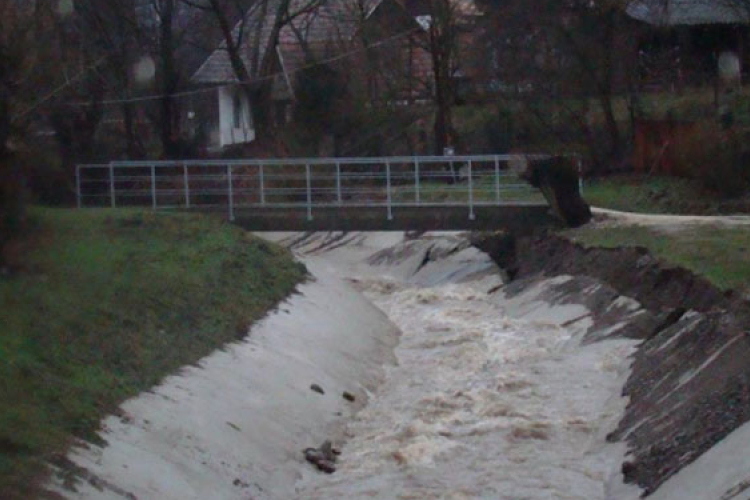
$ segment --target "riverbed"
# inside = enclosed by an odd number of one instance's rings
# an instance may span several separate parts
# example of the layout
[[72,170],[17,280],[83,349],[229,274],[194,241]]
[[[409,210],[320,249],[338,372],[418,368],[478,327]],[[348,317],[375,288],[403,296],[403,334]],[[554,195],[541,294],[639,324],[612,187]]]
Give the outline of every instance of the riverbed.
[[[411,241],[357,263],[345,257],[346,250],[315,239],[294,245],[301,254],[334,265],[402,331],[396,351],[397,364],[386,369],[385,381],[348,427],[338,470],[333,476],[311,475],[298,487],[298,499],[358,498],[393,499],[535,499],[605,499],[609,483],[616,483],[623,450],[606,442],[605,435],[613,429],[625,403],[619,396],[636,342],[617,338],[581,346],[582,333],[592,329],[583,305],[551,306],[538,299],[539,294],[562,278],[539,283],[528,292],[510,299],[503,292],[500,270],[488,265],[477,272],[479,257],[472,248],[450,247],[444,238],[437,241]],[[423,285],[428,274],[442,277],[437,284]],[[438,257],[425,265],[424,247]],[[367,239],[355,245],[364,256]]]

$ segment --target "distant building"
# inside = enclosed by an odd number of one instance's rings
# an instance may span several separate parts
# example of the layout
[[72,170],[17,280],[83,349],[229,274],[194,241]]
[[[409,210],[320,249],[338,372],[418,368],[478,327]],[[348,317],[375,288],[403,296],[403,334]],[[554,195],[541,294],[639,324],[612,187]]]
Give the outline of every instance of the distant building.
[[[420,36],[420,28],[414,17],[410,16],[398,0],[327,0],[308,12],[299,15],[280,31],[278,46],[273,56],[273,121],[278,124],[286,123],[290,119],[295,95],[296,74],[311,65],[328,62],[336,63],[351,73],[364,74],[366,65],[397,66],[403,82],[423,81],[430,68],[428,55],[419,49],[415,37]],[[239,84],[224,43],[197,70],[191,79],[194,84],[216,87],[215,99],[198,111],[197,119],[209,129],[204,134],[208,139],[210,149],[217,150],[231,145],[252,142],[257,135],[252,118],[252,109],[243,85]],[[253,79],[258,77],[259,58],[266,52],[276,11],[275,7],[279,0],[271,0],[262,12],[257,3],[235,27],[235,34],[243,30],[242,58]],[[414,98],[425,89],[403,89],[402,99]],[[377,50],[365,51],[365,45],[377,44]],[[394,37],[384,48],[382,41]],[[369,82],[375,87],[385,82]],[[291,5],[303,4],[303,0],[298,0]]]
[[717,81],[719,57],[728,52],[737,54],[741,66],[746,66],[742,60],[747,39],[747,26],[750,22],[750,3],[745,0],[636,0],[629,4],[626,11],[629,16],[647,27],[640,38],[639,49],[641,80],[646,85],[662,87],[667,86],[703,85]]

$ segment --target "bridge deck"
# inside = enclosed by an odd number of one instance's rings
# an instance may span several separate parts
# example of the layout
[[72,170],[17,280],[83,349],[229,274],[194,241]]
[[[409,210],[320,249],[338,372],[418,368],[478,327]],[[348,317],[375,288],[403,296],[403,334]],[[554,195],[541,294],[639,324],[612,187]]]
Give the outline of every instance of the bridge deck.
[[557,225],[557,220],[550,215],[549,205],[525,204],[517,205],[508,204],[501,206],[476,206],[474,219],[469,219],[466,207],[450,206],[432,206],[394,207],[390,221],[382,207],[322,207],[315,210],[312,220],[308,220],[306,210],[297,208],[283,210],[264,208],[240,209],[235,212],[235,222],[245,228],[255,231],[360,231],[406,230],[424,231],[433,230],[498,230],[503,229],[519,233],[525,233],[537,227]]

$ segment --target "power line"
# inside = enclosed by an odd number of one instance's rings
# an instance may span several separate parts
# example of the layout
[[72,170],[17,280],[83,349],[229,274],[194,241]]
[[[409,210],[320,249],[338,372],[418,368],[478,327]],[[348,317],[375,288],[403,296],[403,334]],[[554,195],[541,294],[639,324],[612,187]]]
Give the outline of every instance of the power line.
[[93,64],[87,67],[62,84],[55,88],[42,98],[23,111],[17,114],[11,118],[11,123],[13,123],[29,114],[51,99],[56,95],[71,85],[85,76],[86,74],[95,69],[107,58],[105,57],[101,57]]
[[[173,98],[189,96],[212,92],[219,88],[230,86],[252,85],[265,81],[272,80],[278,77],[284,76],[284,72],[278,72],[267,76],[254,78],[250,80],[230,82],[223,84],[219,84],[209,87],[198,89],[167,94],[155,94],[137,97],[105,100],[99,102],[100,105],[107,105],[144,102],[163,99],[168,97]],[[294,74],[311,68],[336,62],[347,58],[351,56],[374,48],[378,48],[391,42],[409,36],[416,31],[420,31],[422,28],[413,28],[406,31],[373,43],[363,48],[353,50],[328,58],[304,65],[296,69],[287,72],[287,74]],[[91,102],[72,102],[66,104],[70,106],[90,106]]]

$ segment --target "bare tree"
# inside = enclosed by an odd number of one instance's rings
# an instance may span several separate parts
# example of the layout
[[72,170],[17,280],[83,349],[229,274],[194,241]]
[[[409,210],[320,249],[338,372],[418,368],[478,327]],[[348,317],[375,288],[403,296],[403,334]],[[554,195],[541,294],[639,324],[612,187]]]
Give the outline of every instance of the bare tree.
[[51,14],[44,3],[31,4],[14,0],[0,0],[0,263],[3,263],[3,250],[9,240],[23,223],[23,198],[26,173],[15,156],[27,134],[39,97],[39,89],[49,88],[42,85],[49,75],[49,65],[45,63],[45,44],[38,43],[47,32]]
[[181,109],[175,95],[181,88],[185,75],[184,61],[181,55],[182,49],[187,46],[190,33],[194,28],[194,14],[191,9],[179,0],[140,0],[136,20],[137,36],[143,51],[151,56],[155,71],[155,86],[158,90],[159,100],[158,113],[152,113],[152,117],[158,126],[160,139],[164,156],[172,158],[179,156],[183,153],[183,133],[181,129]]
[[33,81],[34,65],[37,55],[33,42],[36,24],[34,20],[35,13],[33,7],[23,5],[13,0],[0,0],[0,165],[10,153],[9,142],[14,132],[18,132],[23,123],[17,119],[24,110],[24,106],[29,106],[31,89],[28,84]]
[[135,4],[133,0],[91,0],[80,5],[76,10],[75,21],[78,32],[87,35],[81,39],[87,46],[87,51],[102,59],[101,71],[97,73],[104,82],[109,95],[121,101],[118,105],[122,117],[125,136],[125,152],[127,157],[133,159],[141,157],[145,154],[143,144],[135,130],[136,110],[135,104],[131,100],[134,95],[133,68],[142,52],[138,22],[136,16]]
[[[482,0],[488,16],[483,43],[487,53],[492,54],[492,60],[488,67],[500,95],[513,102],[523,104],[526,117],[538,117],[545,121],[545,117],[538,113],[538,102],[554,101],[557,108],[568,108],[571,122],[567,128],[577,128],[592,151],[592,158],[602,165],[618,159],[623,154],[625,138],[615,111],[615,100],[628,93],[634,73],[635,47],[629,45],[636,36],[625,28],[626,10],[629,0],[602,0],[595,2],[584,0],[571,0],[564,2],[553,0],[504,0],[500,3]],[[596,103],[603,120],[605,137],[601,138],[592,132],[588,118],[591,103]],[[553,107],[549,106],[547,120],[554,115]]]
[[428,13],[421,21],[427,24],[427,37],[422,46],[430,55],[432,66],[432,83],[433,87],[432,98],[435,106],[434,135],[434,143],[435,153],[441,155],[446,147],[450,146],[454,147],[458,146],[459,137],[453,124],[453,110],[457,97],[455,79],[460,57],[460,34],[462,30],[467,28],[462,25],[464,21],[460,11],[461,2],[454,0],[429,0],[427,3]]
[[321,4],[322,0],[257,0],[250,2],[243,0],[182,0],[189,5],[212,14],[221,32],[223,42],[222,47],[227,53],[233,71],[237,80],[243,84],[251,105],[256,131],[261,134],[268,133],[272,127],[271,112],[273,80],[269,77],[278,70],[277,50],[282,29],[288,26],[298,17],[314,10]]

